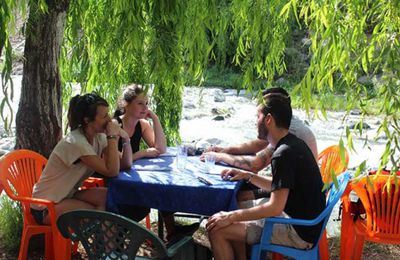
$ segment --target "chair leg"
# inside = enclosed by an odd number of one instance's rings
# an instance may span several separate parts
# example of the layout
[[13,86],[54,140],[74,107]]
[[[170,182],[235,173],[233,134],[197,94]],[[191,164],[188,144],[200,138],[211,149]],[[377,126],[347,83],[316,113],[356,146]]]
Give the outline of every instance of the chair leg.
[[329,260],[329,250],[327,237],[326,230],[325,230],[322,235],[321,239],[319,243],[319,256],[321,260]]
[[23,260],[27,259],[27,254],[30,240],[31,236],[26,230],[25,228],[23,231],[22,237],[21,240],[20,244],[21,242],[19,253],[18,260]]
[[354,241],[355,237],[355,233],[353,221],[352,217],[349,210],[348,211],[346,207],[343,207],[342,219],[341,224],[341,228],[340,249],[340,259],[342,260],[346,260],[351,259],[353,251]]
[[251,249],[251,260],[260,260],[261,258],[260,246],[258,243],[257,245],[253,245]]
[[78,249],[79,243],[78,241],[74,242],[72,244],[72,254],[75,255],[78,253]]
[[58,260],[69,260],[71,259],[72,245],[72,241],[61,236],[61,234],[57,232],[57,234],[53,234],[54,238],[53,243],[55,255],[55,259]]
[[46,235],[45,233],[45,258],[46,260],[50,260],[54,259],[53,241],[53,237],[51,233],[47,233]]
[[355,238],[354,249],[353,259],[356,260],[362,259],[361,258],[363,250],[364,240],[365,242],[365,237],[363,235],[357,234]]
[[146,221],[145,219],[146,223],[146,228],[149,230],[151,230],[151,226],[150,215],[149,213],[146,217]]
[[272,256],[271,259],[274,260],[282,260],[283,258],[284,257],[280,254],[275,252],[272,252]]

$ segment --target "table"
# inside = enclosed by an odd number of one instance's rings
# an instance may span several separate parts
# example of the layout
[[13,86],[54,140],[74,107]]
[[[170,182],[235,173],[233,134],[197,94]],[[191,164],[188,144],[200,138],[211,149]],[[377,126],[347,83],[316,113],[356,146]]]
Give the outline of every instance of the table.
[[[240,187],[242,182],[223,181],[218,173],[228,166],[215,165],[211,173],[204,173],[204,163],[200,161],[198,156],[189,156],[187,160],[186,169],[183,171],[177,170],[175,156],[162,156],[155,158],[142,159],[135,161],[131,169],[126,171],[121,171],[118,176],[109,180],[107,199],[107,208],[111,210],[116,210],[116,204],[125,204],[149,207],[164,211],[179,212],[198,214],[209,216],[220,211],[228,211],[237,209],[236,193]],[[204,178],[210,181],[213,185],[208,185],[200,181],[198,177]]]

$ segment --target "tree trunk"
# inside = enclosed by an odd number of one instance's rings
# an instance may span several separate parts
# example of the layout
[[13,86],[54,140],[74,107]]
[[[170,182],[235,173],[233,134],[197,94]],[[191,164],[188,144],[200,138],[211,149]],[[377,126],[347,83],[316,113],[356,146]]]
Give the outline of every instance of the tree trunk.
[[30,11],[29,18],[27,23],[25,48],[24,53],[24,66],[20,101],[18,111],[16,117],[16,149],[30,149],[48,157],[55,146],[62,136],[62,105],[61,101],[62,95],[59,67],[59,59],[65,24],[66,16],[69,0],[62,1],[52,0],[47,0],[48,9],[48,13],[42,13],[35,4],[36,0],[30,1]]

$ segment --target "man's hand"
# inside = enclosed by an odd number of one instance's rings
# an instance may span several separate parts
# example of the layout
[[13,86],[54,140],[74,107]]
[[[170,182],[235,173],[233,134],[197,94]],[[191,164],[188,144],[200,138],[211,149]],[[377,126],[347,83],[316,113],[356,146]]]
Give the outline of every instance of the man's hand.
[[200,155],[200,159],[201,161],[205,161],[205,159],[206,155],[210,155],[215,158],[215,162],[219,162],[221,161],[221,157],[219,153],[215,152],[206,152]]
[[224,169],[221,173],[221,178],[225,180],[237,181],[242,180],[249,180],[252,175],[252,173],[250,172],[237,169]]
[[215,152],[219,153],[224,151],[223,150],[224,148],[217,146],[209,146],[211,147],[207,148],[206,152]]
[[226,212],[222,211],[220,212],[215,214],[209,218],[207,224],[206,223],[206,228],[208,232],[214,232],[231,224],[232,224],[232,220],[230,219],[230,215],[232,215],[232,212]]

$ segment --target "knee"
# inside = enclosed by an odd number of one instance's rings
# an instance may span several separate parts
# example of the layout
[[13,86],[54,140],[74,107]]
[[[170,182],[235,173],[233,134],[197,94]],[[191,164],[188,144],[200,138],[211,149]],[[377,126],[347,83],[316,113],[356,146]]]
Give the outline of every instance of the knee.
[[212,242],[210,243],[215,243],[224,239],[224,234],[223,229],[218,229],[220,230],[208,232],[208,236],[210,241]]

